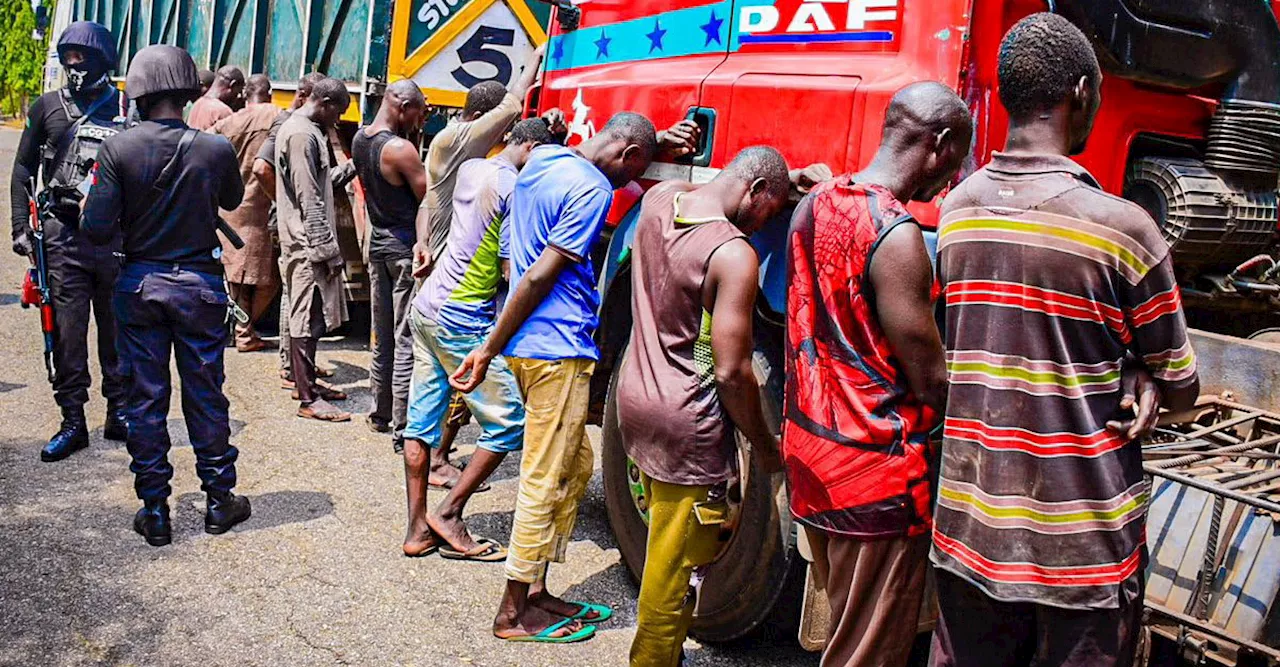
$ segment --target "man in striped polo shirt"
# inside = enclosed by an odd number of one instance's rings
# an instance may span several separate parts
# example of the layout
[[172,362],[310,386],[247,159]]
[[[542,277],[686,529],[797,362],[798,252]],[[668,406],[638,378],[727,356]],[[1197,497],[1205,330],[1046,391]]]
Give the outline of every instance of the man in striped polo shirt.
[[941,619],[935,636],[934,665],[997,667],[1029,664],[1092,667],[1132,665],[1142,607],[1147,485],[1141,469],[1141,452],[1130,431],[1110,425],[1122,396],[1122,367],[1128,363],[1144,368],[1154,379],[1166,408],[1190,407],[1198,392],[1198,380],[1168,247],[1150,216],[1141,207],[1103,192],[1090,174],[1066,156],[1082,151],[1099,104],[1100,68],[1087,38],[1065,18],[1047,13],[1025,17],[1006,34],[998,56],[999,95],[1011,118],[1006,149],[946,197],[940,229],[939,263],[945,291],[947,364],[950,387],[945,420],[943,458],[931,558],[937,567]]

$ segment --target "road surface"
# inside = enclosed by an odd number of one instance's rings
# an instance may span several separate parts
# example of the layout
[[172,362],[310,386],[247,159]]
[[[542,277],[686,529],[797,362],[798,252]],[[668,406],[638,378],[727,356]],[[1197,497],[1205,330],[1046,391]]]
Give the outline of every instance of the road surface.
[[[61,463],[41,464],[37,452],[58,426],[59,415],[44,375],[37,315],[18,306],[24,261],[10,254],[7,241],[0,255],[0,524],[0,666],[154,665],[158,666],[345,665],[623,665],[634,633],[636,591],[610,534],[598,475],[586,496],[566,564],[551,568],[551,589],[568,597],[609,604],[617,613],[590,642],[569,646],[515,645],[492,638],[489,626],[504,583],[501,565],[404,558],[399,554],[404,522],[403,469],[386,436],[366,431],[358,415],[369,410],[367,334],[322,343],[321,359],[337,368],[336,383],[353,396],[345,405],[358,416],[351,424],[327,425],[297,419],[287,392],[278,388],[276,352],[227,355],[227,392],[231,405],[233,442],[240,450],[238,491],[252,498],[254,517],[230,534],[212,537],[202,532],[203,503],[176,391],[171,413],[174,543],[164,548],[150,548],[130,529],[137,502],[124,445],[100,438],[104,411],[96,360],[89,415],[92,447]],[[705,647],[692,640],[685,647],[693,666],[817,665],[817,658],[793,645]],[[519,460],[513,456],[496,472],[493,491],[475,496],[466,518],[474,533],[508,540]],[[7,199],[9,173],[19,133],[0,129],[0,199]],[[464,443],[456,459],[464,461],[474,448]],[[474,443],[474,427],[462,441]]]

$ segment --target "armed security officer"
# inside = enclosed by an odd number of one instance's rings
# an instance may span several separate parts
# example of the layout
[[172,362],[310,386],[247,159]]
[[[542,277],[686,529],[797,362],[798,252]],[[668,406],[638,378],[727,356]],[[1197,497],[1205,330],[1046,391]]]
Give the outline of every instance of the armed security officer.
[[182,405],[202,487],[207,494],[206,533],[221,534],[250,516],[249,500],[231,493],[236,481],[237,449],[229,444],[228,402],[222,392],[228,299],[222,276],[221,245],[215,233],[218,209],[234,210],[241,202],[244,189],[234,148],[225,138],[189,129],[182,121],[182,109],[198,92],[200,84],[195,65],[187,51],[168,45],[154,45],[137,52],[126,77],[126,93],[136,101],[143,123],[104,142],[84,215],[84,229],[95,242],[106,242],[121,229],[125,259],[113,300],[120,323],[120,353],[130,389],[127,402],[130,427],[127,444],[136,478],[135,490],[144,503],[133,526],[154,547],[171,542],[168,499],[173,471],[167,457],[170,445],[166,422],[171,392],[169,358],[172,350],[181,380]]
[[104,25],[77,21],[65,30],[56,49],[68,80],[66,88],[44,94],[30,108],[13,167],[10,190],[14,252],[29,257],[34,249],[28,204],[38,170],[44,187],[40,197],[54,314],[54,397],[62,412],[62,427],[41,452],[42,461],[57,461],[90,444],[84,409],[91,384],[88,362],[87,338],[91,306],[97,325],[99,358],[103,375],[102,392],[108,403],[104,438],[124,441],[127,429],[121,406],[125,392],[117,366],[116,329],[110,299],[119,264],[113,253],[119,244],[93,245],[77,230],[83,187],[99,144],[106,135],[123,129],[124,97],[110,84],[108,72],[116,66],[117,54],[112,36]]

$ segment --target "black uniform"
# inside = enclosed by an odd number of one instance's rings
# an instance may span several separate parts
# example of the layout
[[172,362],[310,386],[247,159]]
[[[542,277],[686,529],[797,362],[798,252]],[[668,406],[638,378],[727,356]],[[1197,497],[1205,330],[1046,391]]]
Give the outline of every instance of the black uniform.
[[125,261],[115,288],[114,303],[120,326],[121,365],[131,387],[127,407],[129,426],[128,444],[138,497],[148,502],[169,497],[172,468],[167,458],[170,443],[167,428],[170,394],[169,357],[171,349],[181,378],[182,404],[190,439],[197,458],[197,472],[207,492],[229,492],[235,484],[236,449],[229,443],[228,402],[222,391],[228,298],[222,277],[221,246],[215,232],[218,208],[233,210],[240,204],[244,190],[234,149],[224,137],[198,132],[180,159],[171,185],[161,192],[151,186],[176,153],[187,126],[180,121],[146,121],[106,141],[99,153],[96,179],[85,206],[84,231],[96,242],[109,242],[118,229],[122,232]]
[[[53,384],[55,400],[65,413],[82,412],[91,382],[88,364],[87,336],[91,309],[97,324],[99,358],[103,372],[102,393],[113,409],[123,399],[124,389],[120,376],[115,345],[116,327],[110,304],[111,289],[120,264],[113,253],[119,250],[118,241],[99,246],[92,243],[78,230],[79,209],[74,206],[54,207],[44,224],[55,324],[55,375]],[[31,107],[15,160],[10,187],[11,215],[15,242],[26,239],[30,229],[28,204],[30,179],[40,173],[43,186],[47,187],[54,170],[54,157],[74,121],[68,110],[79,117],[102,93],[93,96],[92,100],[77,100],[64,91],[54,91],[41,96]],[[122,95],[114,89],[108,89],[111,98],[99,105],[86,122],[111,126],[123,112]]]

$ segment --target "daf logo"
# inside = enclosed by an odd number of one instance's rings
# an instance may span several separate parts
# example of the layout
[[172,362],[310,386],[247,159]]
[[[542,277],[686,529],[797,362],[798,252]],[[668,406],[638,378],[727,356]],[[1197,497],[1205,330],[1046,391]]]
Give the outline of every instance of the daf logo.
[[[785,33],[803,33],[865,30],[869,22],[894,21],[897,17],[898,0],[804,0],[785,24]],[[783,25],[783,17],[776,6],[750,6],[741,8],[739,24],[740,32],[748,34],[775,32]],[[841,9],[845,10],[843,26],[836,23]]]

